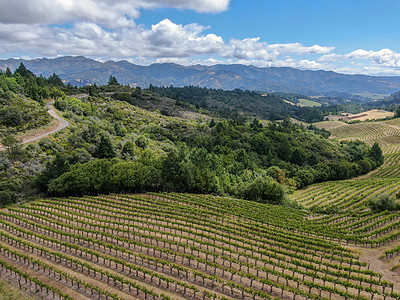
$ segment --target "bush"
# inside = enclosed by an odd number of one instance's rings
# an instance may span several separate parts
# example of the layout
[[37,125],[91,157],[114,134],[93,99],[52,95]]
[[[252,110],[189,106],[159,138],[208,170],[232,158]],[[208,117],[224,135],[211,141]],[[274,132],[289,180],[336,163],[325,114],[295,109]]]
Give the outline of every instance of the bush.
[[390,211],[398,210],[400,209],[400,205],[397,203],[395,199],[386,194],[385,194],[374,197],[368,201],[368,205],[371,210],[375,212],[379,212],[387,210]]
[[0,191],[0,207],[3,207],[14,202],[14,200],[15,200],[12,192],[7,190],[3,190],[5,191]]
[[262,203],[278,204],[282,204],[285,200],[285,196],[286,194],[284,189],[282,185],[281,185],[275,181],[270,177],[266,176],[267,177],[258,176],[254,181],[250,182],[244,183],[239,192],[239,196],[249,200],[256,201]]

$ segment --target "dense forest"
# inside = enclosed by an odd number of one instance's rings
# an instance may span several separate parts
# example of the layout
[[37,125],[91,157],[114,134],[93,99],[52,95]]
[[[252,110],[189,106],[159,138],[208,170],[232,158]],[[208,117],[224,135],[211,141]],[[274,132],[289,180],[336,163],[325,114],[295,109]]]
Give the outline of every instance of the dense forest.
[[[8,149],[0,154],[0,200],[2,205],[17,201],[22,198],[51,195],[64,196],[118,192],[171,191],[231,195],[261,202],[290,205],[286,195],[295,189],[317,182],[349,178],[368,172],[383,163],[382,151],[377,144],[370,148],[362,142],[339,142],[327,139],[329,133],[314,126],[305,126],[292,123],[289,117],[298,114],[301,108],[286,104],[275,95],[263,96],[254,92],[236,90],[227,92],[190,87],[186,88],[131,88],[120,85],[115,77],[110,76],[109,85],[78,88],[67,86],[54,74],[48,78],[37,77],[22,65],[13,73],[9,71],[0,74],[0,98],[3,114],[13,111],[2,119],[2,143]],[[56,101],[54,105],[71,124],[68,128],[37,143],[22,146],[12,134],[31,128],[37,128],[49,121],[43,105],[52,99]],[[255,111],[260,104],[263,116],[270,121],[265,123]],[[15,104],[17,100],[24,101],[25,105]],[[20,124],[30,124],[26,129]],[[284,121],[275,122],[276,118]]]

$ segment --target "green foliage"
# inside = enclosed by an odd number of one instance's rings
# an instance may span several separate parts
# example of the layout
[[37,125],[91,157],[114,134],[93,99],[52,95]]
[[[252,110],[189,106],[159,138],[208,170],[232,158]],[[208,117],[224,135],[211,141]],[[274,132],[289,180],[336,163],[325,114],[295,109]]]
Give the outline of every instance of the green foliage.
[[368,205],[371,210],[375,212],[381,212],[386,210],[389,211],[400,210],[400,204],[398,204],[394,198],[389,196],[388,194],[384,194],[382,195],[376,196],[372,198],[368,201]]
[[370,152],[369,153],[369,157],[370,155],[371,159],[379,163],[379,165],[383,164],[384,160],[384,157],[381,149],[378,143],[374,143],[374,144],[371,148]]
[[58,109],[62,111],[70,111],[78,115],[85,115],[85,116],[93,114],[93,107],[89,104],[91,103],[83,102],[79,99],[72,97],[61,97],[56,100],[54,106]]
[[51,181],[49,185],[48,192],[55,195],[73,195],[94,194],[110,192],[108,176],[108,171],[112,165],[111,161],[104,159],[96,159],[84,164],[77,164],[71,167],[70,171],[64,173],[59,177]]
[[53,73],[52,75],[48,77],[48,84],[54,86],[59,87],[63,87],[64,85],[64,84],[61,79],[57,74]]
[[[76,195],[115,192],[170,191],[232,195],[266,203],[282,204],[286,202],[286,192],[296,187],[301,187],[320,181],[345,179],[365,173],[377,167],[381,162],[382,154],[379,147],[374,145],[371,149],[362,142],[338,142],[326,139],[327,133],[312,126],[308,128],[292,122],[289,116],[297,111],[291,111],[275,96],[263,96],[253,92],[237,90],[228,92],[190,87],[182,89],[153,87],[148,90],[134,89],[114,84],[100,87],[92,86],[78,89],[70,86],[61,86],[60,78],[54,74],[48,78],[32,76],[21,68],[20,72],[10,77],[4,74],[0,75],[1,101],[7,104],[12,99],[19,97],[16,92],[35,92],[41,100],[43,89],[56,100],[55,105],[73,124],[64,132],[51,139],[47,138],[40,141],[37,147],[26,152],[26,162],[35,161],[31,174],[36,175],[35,186],[40,192],[58,195]],[[132,103],[146,103],[155,110],[163,111],[165,103],[170,103],[171,110],[187,108],[194,109],[194,105],[211,109],[214,113],[230,117],[224,120],[216,117],[210,121],[185,119],[163,115],[133,106]],[[267,113],[271,120],[279,116],[284,118],[283,122],[272,122],[265,126],[253,114],[251,118],[240,112],[246,99],[260,104],[258,112],[267,107],[274,107]],[[23,111],[9,109],[6,113],[11,117],[3,119],[10,123],[17,123],[26,116]],[[64,92],[88,93],[92,96],[78,98],[66,96]],[[176,100],[166,99],[158,94],[168,95],[173,92]],[[22,176],[9,174],[10,178],[22,178]],[[178,100],[183,103],[178,109],[175,104]]]
[[0,207],[5,207],[5,206],[14,202],[14,196],[12,192],[8,190],[0,190]]
[[142,135],[138,137],[135,142],[136,146],[140,148],[145,149],[148,145],[149,141],[148,140],[145,136]]
[[252,181],[244,183],[240,188],[239,194],[242,198],[251,200],[263,203],[278,204],[283,204],[285,199],[285,191],[282,185],[275,181],[271,178],[267,176],[259,176]]
[[135,143],[131,141],[127,141],[124,145],[122,149],[122,154],[127,154],[131,156],[132,158],[135,154]]
[[47,192],[50,181],[60,176],[66,172],[70,170],[70,166],[66,156],[57,153],[55,157],[52,161],[47,163],[45,169],[40,173],[38,175],[35,180],[35,185],[39,191],[43,192]]
[[114,148],[109,137],[107,136],[102,135],[100,139],[100,140],[97,151],[97,157],[100,158],[112,158],[116,156],[116,154],[114,150]]
[[393,117],[398,118],[400,117],[400,105],[398,105],[395,110],[395,112],[394,110],[395,116]]
[[109,76],[108,85],[119,85],[118,81],[117,81],[116,77],[115,77],[111,75]]
[[23,63],[21,62],[18,68],[16,69],[14,74],[16,75],[17,74],[21,75],[23,77],[35,77],[33,73],[27,69]]
[[16,159],[19,154],[21,154],[21,142],[15,138],[16,137],[10,134],[6,134],[1,140],[1,144],[5,147],[6,147],[6,151],[9,158],[9,159],[13,160]]
[[23,122],[24,120],[22,111],[18,108],[13,106],[12,107],[2,108],[0,110],[0,124],[1,124],[8,127],[14,127],[19,126],[24,123]]
[[[289,111],[292,112],[299,109],[299,108],[286,103],[279,98],[271,94],[263,96],[260,93],[236,89],[232,91],[227,91],[190,86],[182,88],[172,87],[152,87],[152,90],[161,95],[169,97],[183,103],[187,103],[209,110],[218,114],[223,117],[232,118],[240,111],[266,119],[273,120],[282,119]],[[251,103],[251,105],[246,105],[246,103]]]

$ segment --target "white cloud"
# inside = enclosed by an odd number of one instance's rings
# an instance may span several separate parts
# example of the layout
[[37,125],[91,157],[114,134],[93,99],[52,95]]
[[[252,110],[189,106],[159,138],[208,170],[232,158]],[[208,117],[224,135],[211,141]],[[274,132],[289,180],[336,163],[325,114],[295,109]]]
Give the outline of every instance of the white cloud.
[[127,28],[106,29],[97,24],[90,22],[79,22],[70,27],[64,27],[18,24],[0,24],[0,38],[3,42],[0,46],[0,53],[10,53],[17,52],[22,48],[28,53],[38,56],[77,55],[85,55],[95,57],[113,57],[123,59],[135,57],[150,58],[151,61],[163,61],[176,59],[189,58],[193,61],[199,56],[209,55],[203,61],[209,59],[222,60],[222,62],[241,62],[245,60],[263,66],[270,65],[277,61],[281,56],[290,54],[305,55],[330,52],[333,48],[316,45],[309,47],[304,46],[298,43],[282,44],[270,44],[263,42],[258,38],[239,40],[232,40],[227,43],[221,37],[211,33],[206,35],[204,31],[209,28],[196,24],[181,25],[173,23],[170,19],[165,19],[148,29],[137,25]]
[[29,0],[1,0],[0,23],[7,24],[56,24],[79,21],[92,22],[111,28],[124,27],[129,27],[134,25],[134,19],[138,18],[140,14],[140,9],[152,9],[162,7],[171,7],[181,9],[189,9],[206,13],[214,13],[223,11],[228,9],[230,0],[117,0]]
[[147,8],[151,8],[145,6],[149,5],[153,5],[157,7],[164,6],[175,7],[181,9],[191,9],[199,12],[206,13],[214,13],[221,12],[227,10],[230,2],[230,0],[172,0],[149,0],[145,1],[142,1],[142,7]]
[[318,60],[322,62],[335,62],[340,61],[345,59],[345,56],[343,55],[341,55],[333,53],[332,54],[328,54],[321,56]]
[[222,38],[213,34],[202,35],[202,31],[206,28],[197,24],[191,24],[184,26],[175,24],[168,19],[166,19],[151,27],[151,31],[143,31],[143,37],[148,44],[149,56],[174,57],[186,57],[191,55],[195,55],[207,53],[217,53],[220,48],[224,46],[224,42]]
[[352,60],[357,60],[366,59],[371,61],[377,65],[382,65],[387,67],[400,68],[400,53],[397,53],[389,49],[382,49],[378,51],[371,51],[373,50],[367,51],[362,49],[358,49],[346,55],[346,58]]
[[376,51],[370,50],[358,49],[346,54],[336,54],[334,53],[321,56],[318,61],[326,63],[326,62],[345,63],[349,64],[352,67],[347,69],[337,68],[338,71],[349,73],[356,73],[376,75],[376,74],[383,75],[383,74],[396,75],[400,74],[400,54],[390,49],[383,49]]
[[232,39],[229,45],[225,46],[225,50],[222,54],[223,57],[230,57],[240,59],[247,59],[262,60],[268,62],[275,61],[279,56],[287,54],[312,55],[313,54],[323,54],[331,52],[335,47],[326,47],[318,45],[307,47],[299,43],[275,44],[269,44],[265,42],[260,42],[260,38],[246,38],[248,39],[240,40]]

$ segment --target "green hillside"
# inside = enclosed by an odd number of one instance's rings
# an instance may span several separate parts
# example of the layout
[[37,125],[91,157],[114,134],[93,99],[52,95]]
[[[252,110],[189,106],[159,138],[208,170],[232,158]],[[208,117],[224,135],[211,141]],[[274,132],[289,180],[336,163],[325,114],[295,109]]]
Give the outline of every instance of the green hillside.
[[350,178],[368,172],[381,164],[381,157],[365,144],[358,142],[340,143],[326,139],[327,132],[315,128],[292,123],[288,117],[282,122],[271,122],[264,126],[259,120],[237,113],[228,118],[215,115],[216,111],[199,108],[189,100],[205,93],[211,98],[224,99],[236,97],[232,103],[250,102],[263,96],[238,90],[227,92],[194,88],[178,89],[188,95],[187,101],[168,98],[156,89],[131,88],[119,85],[115,77],[110,76],[110,85],[79,88],[63,85],[55,74],[48,78],[35,76],[22,65],[15,73],[0,75],[6,80],[19,83],[19,89],[24,97],[39,97],[38,101],[56,100],[54,105],[71,124],[67,129],[28,147],[15,147],[4,153],[5,161],[1,170],[3,176],[0,187],[3,204],[36,195],[54,195],[61,196],[121,192],[169,191],[230,195],[262,202],[291,205],[287,195],[297,188],[317,182]]
[[[69,122],[66,128],[28,145],[16,141],[0,153],[0,202],[5,208],[0,211],[0,277],[33,298],[78,299],[393,299],[400,299],[399,254],[400,220],[396,202],[400,189],[398,183],[399,119],[355,124],[333,123],[306,126],[292,122],[288,115],[278,122],[249,117],[248,111],[224,115],[223,109],[208,104],[229,101],[230,105],[264,99],[259,94],[236,90],[228,92],[195,88],[167,89],[185,94],[170,96],[153,87],[147,89],[124,87],[111,75],[109,85],[78,88],[60,83],[57,76],[38,78],[21,66],[21,73],[0,74],[4,82],[16,84],[16,90],[9,92],[18,112],[50,118],[41,105],[52,99],[61,117]],[[9,126],[2,139],[21,133],[26,128]],[[44,123],[32,125],[33,135],[42,131]],[[33,107],[29,110],[14,99],[21,99]],[[208,98],[207,106],[197,104],[202,98],[206,94]],[[330,133],[319,128],[330,128],[333,138],[328,138]]]

